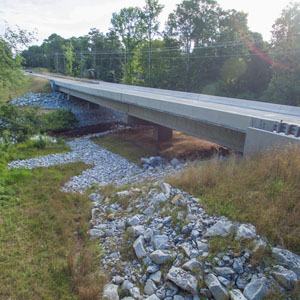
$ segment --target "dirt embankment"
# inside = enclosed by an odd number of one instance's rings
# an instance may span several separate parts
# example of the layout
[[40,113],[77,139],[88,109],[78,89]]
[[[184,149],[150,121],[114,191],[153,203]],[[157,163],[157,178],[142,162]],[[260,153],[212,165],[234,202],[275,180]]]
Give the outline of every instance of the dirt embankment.
[[[149,148],[153,149],[161,156],[168,159],[171,159],[175,157],[181,160],[191,160],[211,157],[214,155],[222,155],[224,156],[230,154],[228,149],[217,144],[181,133],[177,131],[173,131],[173,138],[167,141],[159,142],[153,139],[153,127],[138,126],[133,128],[122,130],[119,132],[112,135],[116,136],[120,136],[126,140],[130,141],[142,148]],[[95,133],[103,132],[118,127],[119,123],[109,123],[103,124],[82,127],[75,129],[55,133],[65,138],[73,138]]]
[[131,129],[121,133],[115,134],[121,136],[127,140],[134,142],[137,145],[145,148],[149,147],[155,149],[159,154],[159,155],[168,159],[171,159],[175,157],[179,159],[189,159],[206,158],[216,154],[227,155],[229,152],[229,150],[221,146],[195,137],[189,136],[177,131],[173,131],[173,138],[170,140],[162,142],[155,141],[152,136],[153,136],[153,128],[149,127],[145,127],[147,128]]

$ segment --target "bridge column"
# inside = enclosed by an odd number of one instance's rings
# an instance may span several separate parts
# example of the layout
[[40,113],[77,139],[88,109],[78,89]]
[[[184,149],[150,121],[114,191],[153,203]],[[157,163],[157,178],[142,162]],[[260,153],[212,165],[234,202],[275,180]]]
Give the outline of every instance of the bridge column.
[[154,140],[159,141],[166,141],[172,139],[173,131],[172,129],[163,126],[157,125],[155,125],[153,131],[153,136]]

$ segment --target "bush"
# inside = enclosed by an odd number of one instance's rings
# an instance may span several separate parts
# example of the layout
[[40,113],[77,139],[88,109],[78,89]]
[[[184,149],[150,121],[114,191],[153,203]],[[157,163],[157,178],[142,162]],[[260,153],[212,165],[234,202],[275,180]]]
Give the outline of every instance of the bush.
[[15,142],[19,143],[24,141],[30,136],[38,133],[40,128],[39,124],[39,120],[37,112],[37,108],[32,108],[24,110],[19,109],[14,106],[10,104],[0,104],[0,137],[7,142]]
[[65,129],[70,129],[75,128],[78,122],[75,116],[71,111],[72,110],[56,110],[56,111],[46,114],[41,115],[40,118],[41,126],[41,130],[42,132],[53,131],[59,131]]
[[43,133],[49,131],[56,131],[74,128],[77,124],[77,120],[75,116],[71,111],[59,110],[46,114],[40,114],[38,107],[22,109],[16,107],[10,104],[0,104],[0,138],[3,143],[18,143],[23,142],[33,135],[35,135],[41,132]]

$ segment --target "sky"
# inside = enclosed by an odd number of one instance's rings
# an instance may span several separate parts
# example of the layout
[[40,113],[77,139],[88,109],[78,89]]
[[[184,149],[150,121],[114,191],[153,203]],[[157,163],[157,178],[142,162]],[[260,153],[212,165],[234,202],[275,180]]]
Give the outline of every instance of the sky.
[[[124,7],[135,6],[144,7],[145,0],[0,0],[0,35],[3,34],[5,26],[4,20],[11,26],[17,24],[23,29],[31,31],[37,29],[37,35],[38,41],[34,44],[41,44],[43,40],[53,33],[56,33],[65,38],[82,36],[88,33],[90,28],[97,28],[106,33],[110,27],[111,13],[118,12]],[[234,9],[248,13],[248,23],[250,30],[262,33],[265,40],[270,40],[272,27],[276,19],[280,16],[282,9],[286,7],[290,0],[217,0],[223,9]],[[163,4],[165,7],[160,17],[161,27],[163,28],[168,16],[182,0],[160,0],[159,3]]]

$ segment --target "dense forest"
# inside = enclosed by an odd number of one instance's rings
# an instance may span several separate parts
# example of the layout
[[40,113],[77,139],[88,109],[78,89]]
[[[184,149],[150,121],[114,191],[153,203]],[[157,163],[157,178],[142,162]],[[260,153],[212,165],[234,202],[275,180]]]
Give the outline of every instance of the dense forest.
[[66,39],[54,33],[44,40],[41,46],[32,46],[22,52],[24,67],[44,67],[51,71],[79,77],[84,77],[113,82],[200,93],[265,101],[300,106],[300,3],[291,3],[282,12],[273,26],[271,41],[266,42],[260,33],[250,31],[248,27],[247,14],[233,10],[223,10],[215,0],[183,0],[169,16],[163,31],[160,31],[159,16],[163,9],[158,0],[146,0],[144,8],[132,7],[124,8],[112,15],[110,32],[104,33],[93,27],[87,35]]

